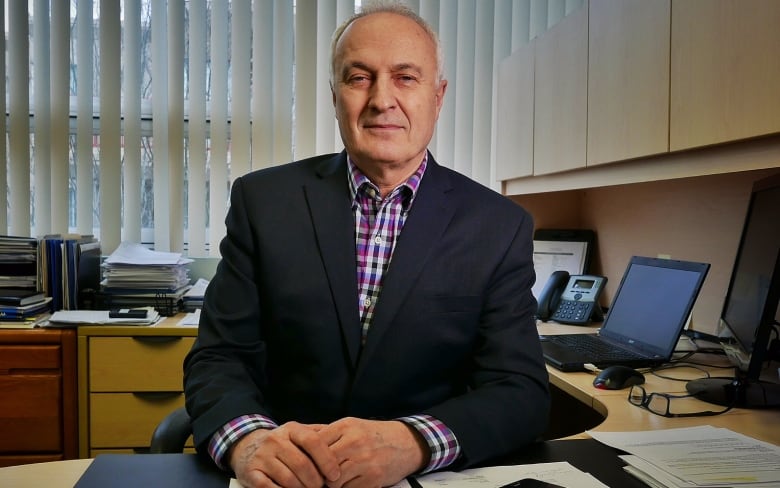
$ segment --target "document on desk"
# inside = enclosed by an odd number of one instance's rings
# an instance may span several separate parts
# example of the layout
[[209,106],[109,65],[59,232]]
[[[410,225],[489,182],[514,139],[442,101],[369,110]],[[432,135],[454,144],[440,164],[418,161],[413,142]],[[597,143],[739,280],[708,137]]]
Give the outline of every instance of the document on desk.
[[138,308],[147,310],[146,316],[141,318],[135,318],[131,317],[127,318],[120,317],[111,318],[109,310],[59,310],[50,316],[48,327],[61,327],[67,325],[129,325],[150,326],[159,322],[164,318],[153,307],[139,307]]
[[634,456],[625,456],[624,460],[641,471],[652,471],[646,474],[662,483],[656,486],[689,487],[746,487],[759,488],[780,486],[780,447],[727,429],[710,426],[699,426],[686,428],[633,432],[587,432],[591,437],[612,447],[626,451]]
[[534,240],[533,261],[537,278],[532,290],[533,295],[538,298],[549,277],[554,271],[563,270],[573,274],[583,274],[588,246],[587,242],[567,241],[546,241]]
[[[511,482],[524,478],[533,478],[549,482],[568,488],[609,488],[590,474],[579,470],[567,462],[555,462],[523,465],[499,466],[464,470],[459,472],[447,471],[432,473],[415,478],[414,482],[423,488],[438,488],[442,487],[463,488],[497,488]],[[415,487],[409,481],[404,480],[388,488],[411,488]],[[240,482],[233,478],[229,484],[229,488],[241,488]]]
[[[567,462],[554,462],[522,465],[498,466],[463,470],[458,472],[450,471],[437,472],[417,477],[414,480],[423,488],[438,488],[442,487],[463,488],[497,488],[522,478],[533,478],[545,481],[568,488],[609,488],[591,475],[576,468]],[[409,482],[403,481],[391,488],[407,488],[412,486]]]

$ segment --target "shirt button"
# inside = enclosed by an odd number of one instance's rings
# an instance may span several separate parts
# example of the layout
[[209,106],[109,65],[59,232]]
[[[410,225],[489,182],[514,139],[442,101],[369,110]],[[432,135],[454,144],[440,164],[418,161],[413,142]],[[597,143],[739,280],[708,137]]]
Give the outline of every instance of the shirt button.
[[364,307],[369,307],[371,304],[371,300],[369,299],[365,299],[363,305],[364,303]]
[[381,244],[382,242],[383,241],[381,236],[376,236],[374,239],[375,244]]

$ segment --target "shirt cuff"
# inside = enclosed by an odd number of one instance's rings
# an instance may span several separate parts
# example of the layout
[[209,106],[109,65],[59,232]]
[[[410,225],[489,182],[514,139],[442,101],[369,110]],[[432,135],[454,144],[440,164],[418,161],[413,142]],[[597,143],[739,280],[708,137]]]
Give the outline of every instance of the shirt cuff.
[[209,454],[217,465],[225,470],[231,470],[224,456],[231,446],[248,433],[258,429],[272,429],[279,426],[269,418],[258,414],[242,415],[234,419],[226,424],[213,435],[209,443],[208,448]]
[[405,423],[420,433],[430,448],[431,456],[429,463],[419,474],[423,474],[447,467],[457,460],[460,455],[461,450],[458,441],[454,434],[443,422],[429,415],[414,415],[396,419]]

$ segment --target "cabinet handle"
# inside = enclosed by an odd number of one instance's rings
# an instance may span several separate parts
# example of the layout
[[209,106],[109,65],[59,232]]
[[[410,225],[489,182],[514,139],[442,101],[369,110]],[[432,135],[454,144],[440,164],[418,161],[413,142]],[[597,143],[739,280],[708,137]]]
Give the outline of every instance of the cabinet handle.
[[162,401],[182,396],[184,392],[178,391],[158,391],[154,392],[132,392],[132,395],[147,401]]
[[132,336],[133,339],[140,342],[155,344],[167,343],[176,342],[182,340],[182,336]]

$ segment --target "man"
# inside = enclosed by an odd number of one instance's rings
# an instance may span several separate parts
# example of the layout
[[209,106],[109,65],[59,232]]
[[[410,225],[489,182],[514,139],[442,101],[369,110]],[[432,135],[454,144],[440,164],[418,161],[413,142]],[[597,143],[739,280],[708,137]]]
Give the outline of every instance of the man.
[[438,164],[427,150],[446,89],[437,37],[419,17],[400,6],[379,6],[361,12],[336,31],[332,45],[332,95],[345,151],[251,173],[235,180],[221,248],[222,260],[206,294],[197,342],[185,361],[185,392],[196,444],[247,486],[320,487],[371,487],[392,485],[410,474],[440,469],[460,469],[505,454],[537,439],[546,427],[549,404],[546,373],[533,317],[532,219],[524,210],[507,199]]

